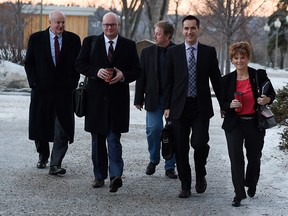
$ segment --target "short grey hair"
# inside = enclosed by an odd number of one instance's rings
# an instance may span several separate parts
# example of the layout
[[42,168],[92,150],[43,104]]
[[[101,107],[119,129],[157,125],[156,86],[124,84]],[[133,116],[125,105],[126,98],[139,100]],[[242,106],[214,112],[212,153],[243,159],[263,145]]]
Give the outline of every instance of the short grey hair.
[[62,11],[58,10],[55,10],[49,13],[49,19],[50,21],[53,20],[55,14],[58,13],[60,13],[65,19],[65,15]]

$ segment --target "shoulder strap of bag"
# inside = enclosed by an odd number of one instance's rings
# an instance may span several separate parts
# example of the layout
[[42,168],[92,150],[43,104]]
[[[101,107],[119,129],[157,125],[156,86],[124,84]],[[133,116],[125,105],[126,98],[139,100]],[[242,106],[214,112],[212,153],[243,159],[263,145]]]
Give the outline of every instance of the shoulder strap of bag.
[[259,97],[261,96],[260,92],[260,88],[258,80],[258,75],[257,75],[259,70],[262,70],[260,69],[256,70],[255,71],[255,76],[257,91],[257,93]]
[[[91,44],[90,53],[90,59],[91,59],[94,48],[97,40],[97,36],[93,36]],[[84,86],[86,86],[88,82],[88,78],[89,77],[85,76],[84,81]]]
[[91,44],[90,57],[91,60],[92,53],[93,51],[98,37],[97,36],[93,36]]

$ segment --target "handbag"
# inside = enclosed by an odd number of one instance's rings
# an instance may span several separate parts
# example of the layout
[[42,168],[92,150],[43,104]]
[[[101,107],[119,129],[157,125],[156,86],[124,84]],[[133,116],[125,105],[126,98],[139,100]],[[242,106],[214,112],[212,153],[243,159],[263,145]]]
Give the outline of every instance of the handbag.
[[261,129],[268,129],[273,127],[277,125],[277,123],[276,121],[273,113],[267,105],[266,105],[259,107],[258,116],[258,128]]
[[[273,113],[267,104],[265,105],[261,105],[263,106],[258,105],[258,111],[257,109],[258,115],[258,128],[261,129],[268,129],[276,126],[277,124]],[[272,85],[271,84],[270,80],[267,80],[261,87],[261,91],[260,88],[258,81],[257,71],[256,70],[255,76],[256,80],[256,84],[257,88],[258,96],[261,96],[262,94],[266,95],[270,85]]]
[[169,160],[173,157],[174,153],[174,139],[172,133],[171,121],[166,121],[166,123],[163,129],[162,128],[161,137],[161,150],[162,156],[165,160]]
[[82,117],[86,115],[87,101],[87,86],[88,78],[86,77],[85,76],[84,81],[80,82],[78,86],[73,92],[73,108],[74,112],[78,117]]

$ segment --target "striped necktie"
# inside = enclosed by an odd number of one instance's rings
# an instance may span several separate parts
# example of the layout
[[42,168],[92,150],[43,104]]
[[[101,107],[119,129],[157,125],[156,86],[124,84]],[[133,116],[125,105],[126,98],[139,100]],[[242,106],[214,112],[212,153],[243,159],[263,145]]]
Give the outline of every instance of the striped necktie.
[[114,51],[113,46],[114,41],[113,43],[113,41],[109,41],[109,45],[110,43],[108,50],[108,58],[111,63],[112,60]]
[[55,60],[56,66],[58,64],[59,56],[60,48],[57,34],[54,38],[54,42],[55,54]]
[[188,75],[189,79],[188,86],[188,97],[195,97],[197,96],[196,79],[196,60],[194,54],[195,47],[190,47],[188,61]]

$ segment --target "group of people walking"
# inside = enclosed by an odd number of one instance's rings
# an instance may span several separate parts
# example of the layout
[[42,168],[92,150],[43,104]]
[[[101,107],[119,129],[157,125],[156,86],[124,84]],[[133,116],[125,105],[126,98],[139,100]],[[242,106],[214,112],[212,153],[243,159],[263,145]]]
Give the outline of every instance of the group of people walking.
[[[109,192],[117,192],[123,185],[122,177],[124,166],[122,154],[121,134],[129,131],[129,120],[130,102],[129,83],[136,81],[134,103],[138,110],[146,109],[146,131],[149,155],[149,162],[146,168],[146,175],[153,175],[161,159],[160,152],[161,147],[160,138],[163,127],[163,118],[171,122],[175,155],[169,160],[165,160],[165,177],[172,179],[180,178],[181,186],[178,198],[187,198],[191,195],[192,173],[189,161],[190,146],[194,149],[195,187],[196,193],[204,193],[207,187],[206,174],[206,166],[209,153],[209,128],[210,118],[214,116],[211,95],[210,82],[218,101],[224,118],[222,127],[225,131],[231,167],[235,195],[231,206],[240,206],[242,199],[246,198],[245,186],[248,187],[247,194],[252,198],[255,194],[260,172],[261,153],[264,143],[265,130],[257,129],[257,110],[260,105],[271,104],[275,98],[275,92],[271,84],[266,95],[257,96],[255,76],[257,72],[260,85],[268,79],[265,70],[257,71],[248,65],[253,50],[248,42],[236,42],[230,46],[230,58],[236,69],[231,73],[221,77],[215,48],[199,42],[200,21],[196,16],[188,15],[182,19],[182,31],[184,42],[177,45],[172,42],[174,31],[173,25],[165,20],[155,24],[154,35],[155,44],[143,49],[139,59],[135,42],[119,35],[120,19],[115,13],[109,12],[103,16],[102,25],[103,33],[97,36],[89,36],[84,39],[82,45],[79,36],[65,30],[65,15],[60,11],[54,11],[49,14],[49,27],[45,30],[32,34],[29,39],[25,62],[25,68],[31,91],[31,98],[29,118],[29,139],[34,140],[39,157],[37,165],[39,169],[45,168],[50,158],[49,175],[62,175],[67,172],[62,166],[62,161],[68,148],[68,144],[74,142],[74,119],[72,94],[78,83],[80,74],[88,77],[87,90],[87,108],[85,118],[85,131],[90,132],[92,141],[92,156],[94,179],[92,186],[96,188],[104,187],[106,178],[110,179]],[[245,146],[248,163],[245,173],[245,163],[243,146]],[[242,92],[242,101],[234,97],[234,92]],[[53,142],[53,148],[50,156],[49,142]]]

